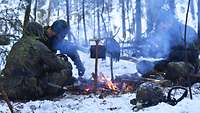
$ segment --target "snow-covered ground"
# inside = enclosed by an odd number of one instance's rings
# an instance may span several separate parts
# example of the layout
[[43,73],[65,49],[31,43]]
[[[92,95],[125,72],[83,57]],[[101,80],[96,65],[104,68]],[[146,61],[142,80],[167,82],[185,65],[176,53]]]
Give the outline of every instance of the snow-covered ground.
[[[108,96],[103,99],[99,99],[98,95],[74,95],[66,94],[61,98],[53,100],[33,101],[31,101],[23,103],[17,103],[19,102],[12,103],[16,111],[20,113],[94,113],[92,112],[99,113],[133,113],[133,111],[131,110],[133,106],[130,104],[130,100],[134,98],[136,94],[132,93],[128,93],[130,94],[121,94],[117,96]],[[172,106],[165,103],[161,103],[155,106],[147,108],[145,108],[137,112],[138,113],[199,113],[200,111],[200,94],[197,94],[193,96],[193,100],[190,100],[189,97],[186,98],[179,103],[175,106]],[[135,63],[122,60],[118,62],[114,63],[114,71],[115,75],[118,75],[126,73],[135,73],[136,71],[135,67]],[[86,68],[86,72],[85,74],[86,78],[90,78],[91,74],[91,72],[94,72],[94,64],[95,66],[93,59],[89,59],[89,54],[84,54],[86,53],[79,52],[84,64]],[[102,72],[109,77],[110,73],[109,60],[107,57],[106,61],[99,60],[99,72]],[[9,110],[6,103],[2,100],[0,103],[0,113],[9,113]],[[77,77],[77,71],[74,66],[73,72]]]

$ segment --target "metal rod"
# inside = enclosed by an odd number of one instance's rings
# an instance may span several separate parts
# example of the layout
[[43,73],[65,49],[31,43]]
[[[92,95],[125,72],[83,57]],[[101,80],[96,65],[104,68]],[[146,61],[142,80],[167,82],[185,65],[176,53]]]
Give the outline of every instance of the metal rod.
[[114,80],[113,71],[113,59],[111,54],[110,60],[111,72],[111,80],[113,81]]
[[96,44],[96,48],[95,55],[96,53],[95,64],[95,69],[94,82],[94,91],[95,93],[97,88],[97,84],[98,70],[98,45],[100,41],[101,40],[96,39],[98,40],[95,40]]
[[[188,5],[186,15],[185,27],[184,32],[184,40],[185,54],[185,59],[184,57],[186,63],[187,61],[188,63],[187,52],[187,36],[186,38],[187,32],[187,24],[189,11],[190,5],[190,1],[192,0],[189,0],[188,3]],[[190,99],[192,99],[192,95],[191,86],[191,81],[189,75],[187,77],[188,86],[189,86]]]

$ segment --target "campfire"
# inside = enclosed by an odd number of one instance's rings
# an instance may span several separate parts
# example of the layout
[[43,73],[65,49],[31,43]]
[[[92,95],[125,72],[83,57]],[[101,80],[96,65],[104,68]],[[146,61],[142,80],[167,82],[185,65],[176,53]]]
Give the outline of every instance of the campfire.
[[104,97],[108,95],[116,95],[122,93],[127,93],[135,91],[136,87],[136,82],[130,79],[126,79],[126,77],[116,77],[116,79],[112,80],[101,72],[100,72],[97,78],[97,85],[95,90],[94,84],[94,80],[93,78],[85,80],[82,82],[77,86],[71,89],[70,91],[74,92],[73,93],[81,95],[81,94],[85,95],[93,93],[98,94],[102,97],[102,96]]

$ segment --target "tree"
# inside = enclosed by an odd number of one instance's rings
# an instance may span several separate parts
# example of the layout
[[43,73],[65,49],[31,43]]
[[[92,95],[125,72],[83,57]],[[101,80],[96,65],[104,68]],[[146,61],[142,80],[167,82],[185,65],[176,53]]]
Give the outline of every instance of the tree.
[[169,7],[171,11],[173,14],[174,16],[175,14],[175,8],[176,10],[175,0],[168,0]]
[[97,23],[98,29],[97,27],[98,31],[97,29],[98,38],[101,38],[100,31],[101,33],[100,20],[100,4],[99,0],[96,0],[97,4],[96,2],[97,8]]
[[47,20],[47,26],[49,26],[51,13],[51,8],[52,0],[49,0],[48,15]]
[[26,6],[25,16],[24,19],[23,30],[23,32],[25,28],[29,22],[29,19],[31,10],[31,6],[32,0],[27,0],[25,1],[29,4]]
[[122,32],[124,40],[126,39],[126,25],[125,16],[126,18],[125,11],[125,1],[123,0],[121,0],[122,6]]
[[192,15],[192,18],[194,21],[195,17],[195,13],[194,9],[195,11],[194,6],[194,0],[191,0],[190,7],[190,11]]
[[151,8],[152,4],[150,3],[153,3],[148,0],[146,0],[146,6],[147,20],[147,34],[153,30],[153,16],[151,12]]
[[68,40],[71,41],[71,37],[70,28],[71,30],[70,23],[70,12],[69,7],[70,5],[69,0],[66,0],[66,9],[67,23],[68,27],[69,27]]
[[198,0],[198,37],[200,40],[200,0]]
[[140,39],[141,37],[141,0],[136,0],[136,38]]
[[34,13],[34,21],[36,21],[36,19],[37,7],[38,0],[35,0]]
[[85,15],[85,0],[83,0],[82,3],[82,10],[83,24],[84,30],[85,42],[86,47],[88,44],[87,37],[86,28]]

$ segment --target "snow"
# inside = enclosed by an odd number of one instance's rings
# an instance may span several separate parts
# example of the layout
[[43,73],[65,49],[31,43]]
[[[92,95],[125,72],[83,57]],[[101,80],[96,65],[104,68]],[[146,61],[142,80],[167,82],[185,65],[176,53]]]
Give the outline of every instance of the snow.
[[[121,94],[117,96],[108,96],[103,99],[99,99],[98,95],[78,95],[64,94],[62,98],[57,98],[53,100],[43,100],[24,102],[11,102],[16,112],[23,113],[94,113],[92,112],[99,113],[133,113],[132,108],[133,107],[130,103],[131,99],[135,98],[135,93],[130,93],[128,94]],[[175,106],[172,106],[165,103],[161,103],[155,106],[149,107],[138,111],[137,113],[200,113],[200,94],[194,94],[192,100],[188,97],[184,99],[179,103]],[[120,75],[129,73],[133,73],[137,72],[135,63],[127,61],[121,60],[118,62],[114,62],[114,75]],[[94,59],[89,59],[89,55],[79,51],[81,58],[86,69],[84,78],[90,78],[92,71],[93,73],[95,68]],[[185,24],[186,5],[188,0],[176,0],[177,8],[176,13],[178,20]],[[98,72],[102,72],[102,73],[110,78],[110,61],[108,57],[106,60],[99,59]],[[116,25],[119,29],[121,21],[119,13],[119,10],[115,10],[111,15],[113,16],[113,25]],[[7,105],[4,101],[0,101],[0,113],[10,113]],[[189,14],[188,25],[196,29],[197,31],[197,15],[195,20],[192,21],[191,14]],[[13,4],[12,0],[8,5],[4,4],[1,4],[1,9],[8,7],[16,7],[17,3]],[[78,76],[76,67],[73,64],[73,74],[76,78]],[[143,27],[142,31],[144,32],[146,28],[145,19],[142,19]],[[137,61],[143,60],[147,60],[154,61],[160,59],[151,59],[141,58]],[[48,3],[42,8],[47,9],[48,7]],[[19,18],[23,21],[23,14]],[[197,11],[197,5],[195,5],[195,11]],[[195,4],[197,4],[197,0],[194,0]],[[121,35],[119,33],[119,38]],[[73,62],[70,60],[71,64]],[[195,91],[193,88],[193,92]],[[118,9],[120,8],[115,8]]]
[[[67,94],[68,93],[64,94],[62,98],[56,98],[53,100],[43,100],[24,102],[11,102],[14,107],[15,111],[19,112],[20,113],[94,113],[92,112],[99,113],[133,113],[132,108],[133,107],[130,103],[131,99],[135,98],[135,93],[133,93],[114,95],[108,96],[102,99],[99,98],[99,95],[75,95]],[[150,107],[139,110],[137,113],[199,113],[200,103],[199,98],[200,100],[200,93],[193,95],[193,100],[189,99],[189,97],[186,98],[176,105],[177,106],[172,106],[165,103],[161,103],[155,106]],[[114,63],[114,72],[116,76],[116,74],[133,73],[137,72],[134,62],[124,61],[125,60],[121,60],[118,62]],[[86,78],[90,78],[91,74],[91,72],[94,72],[94,59],[89,59],[89,54],[85,53],[79,51],[80,56],[85,66],[87,71],[86,70],[85,76]],[[105,74],[109,77],[110,73],[109,60],[108,57],[105,61],[99,60],[99,72],[103,72]],[[0,103],[0,113],[9,113],[9,110],[6,103],[2,100]],[[73,72],[77,77],[77,71],[75,67],[73,66],[74,67]],[[192,91],[198,92],[198,89],[197,91],[193,89]],[[196,90],[200,85],[195,88]]]
[[[113,69],[114,75],[121,75],[127,73],[135,73],[136,71],[136,67],[135,63],[129,62],[130,61],[120,60],[119,62],[115,62],[114,60],[113,65]],[[91,73],[95,71],[95,59],[91,59],[89,53],[87,54],[82,53],[84,52],[79,51],[80,56],[83,63],[86,69],[85,76],[83,77],[88,78],[90,78],[91,77]],[[110,72],[111,74],[110,67],[110,60],[107,56],[106,60],[99,59],[98,62],[98,73],[102,72],[103,74],[109,78],[111,78],[110,75],[111,75]],[[78,75],[76,67],[73,64],[73,73],[75,77],[78,77]],[[70,62],[73,62],[70,60],[69,58]]]

